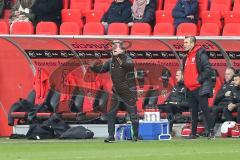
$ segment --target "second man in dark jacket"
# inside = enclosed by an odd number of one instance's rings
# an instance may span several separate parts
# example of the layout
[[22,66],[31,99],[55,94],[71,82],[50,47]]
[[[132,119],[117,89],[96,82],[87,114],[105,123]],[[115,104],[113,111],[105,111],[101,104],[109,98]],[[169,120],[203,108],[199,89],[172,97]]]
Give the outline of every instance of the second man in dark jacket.
[[168,119],[170,123],[170,128],[169,126],[170,133],[172,132],[173,120],[174,122],[173,116],[174,114],[183,112],[188,110],[189,108],[188,103],[186,99],[186,88],[184,85],[183,79],[183,75],[181,70],[177,70],[176,73],[176,79],[177,83],[173,88],[170,94],[164,104],[158,106],[160,110],[160,111],[167,112],[168,114]]

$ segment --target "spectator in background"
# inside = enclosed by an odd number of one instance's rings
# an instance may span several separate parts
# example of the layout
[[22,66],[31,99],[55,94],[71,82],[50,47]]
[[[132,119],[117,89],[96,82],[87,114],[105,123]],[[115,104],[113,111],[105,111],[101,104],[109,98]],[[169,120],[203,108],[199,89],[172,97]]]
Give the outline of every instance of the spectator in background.
[[55,22],[59,27],[61,23],[61,11],[63,7],[63,5],[62,0],[36,0],[36,1],[32,7],[33,8],[31,8],[36,17],[35,20],[35,24],[39,23],[37,22],[46,21]]
[[12,26],[13,23],[21,21],[27,21],[25,22],[29,21],[33,22],[34,21],[34,17],[35,17],[31,10],[32,9],[30,9],[33,4],[35,0],[17,0],[16,4],[13,6],[11,14],[9,21],[10,26]]
[[155,12],[157,5],[157,1],[155,0],[136,0],[133,2],[132,9],[132,22],[129,23],[129,26],[132,26],[134,22],[135,23],[148,23],[153,27],[155,23]]
[[174,24],[175,28],[177,28],[179,24],[184,23],[193,23],[197,24],[198,20],[198,1],[196,0],[178,0],[178,1],[172,11],[172,16],[174,19]]
[[176,79],[177,83],[173,88],[170,94],[164,104],[158,106],[160,110],[160,111],[167,112],[168,114],[168,119],[170,123],[170,128],[169,126],[170,133],[172,132],[172,128],[174,119],[173,115],[177,114],[175,113],[180,113],[189,109],[188,103],[186,97],[186,87],[184,86],[183,79],[183,74],[181,70],[177,70],[176,73]]
[[0,19],[3,15],[4,7],[4,0],[0,0]]
[[233,121],[233,118],[232,113],[237,111],[238,115],[237,113],[237,123],[240,124],[240,73],[238,73],[234,75],[234,87],[231,93],[230,94],[230,95],[232,98],[231,102],[223,109],[223,114],[226,119],[226,121]]
[[212,109],[213,121],[214,125],[218,118],[218,114],[223,112],[223,108],[226,108],[231,101],[232,99],[231,93],[234,87],[233,80],[234,72],[235,72],[234,68],[230,67],[226,69],[225,74],[225,82],[221,88],[218,92],[214,101],[214,105]]
[[108,10],[103,16],[101,21],[105,28],[105,31],[107,31],[108,25],[115,22],[123,23],[127,23],[131,22],[131,7],[132,5],[130,1],[128,0],[114,0],[111,4]]

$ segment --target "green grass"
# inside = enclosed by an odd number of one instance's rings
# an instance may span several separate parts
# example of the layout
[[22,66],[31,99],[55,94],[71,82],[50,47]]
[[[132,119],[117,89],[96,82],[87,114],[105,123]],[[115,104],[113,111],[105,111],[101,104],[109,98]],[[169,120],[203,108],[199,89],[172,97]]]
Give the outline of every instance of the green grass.
[[121,141],[110,144],[105,144],[102,139],[86,140],[41,140],[37,141],[25,140],[11,140],[2,138],[0,141],[0,159],[3,160],[79,160],[77,159],[86,160],[96,159],[100,160],[155,160],[159,159],[164,160],[225,160],[238,160],[240,157],[240,139],[223,139],[219,138],[214,140],[206,140],[204,137],[197,140],[184,140],[179,138],[168,141],[137,141],[139,142]]

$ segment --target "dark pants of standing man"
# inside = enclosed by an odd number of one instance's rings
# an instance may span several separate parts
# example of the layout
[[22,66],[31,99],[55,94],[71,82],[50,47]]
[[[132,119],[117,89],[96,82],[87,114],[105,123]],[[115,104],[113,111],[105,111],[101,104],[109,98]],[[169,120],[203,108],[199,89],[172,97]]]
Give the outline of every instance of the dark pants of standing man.
[[117,96],[113,96],[112,99],[111,103],[111,107],[108,113],[107,112],[108,122],[108,130],[109,136],[114,137],[115,130],[115,126],[116,116],[118,111],[120,107],[120,105],[124,105],[124,106],[129,114],[130,115],[130,119],[132,123],[133,131],[134,132],[133,135],[134,136],[137,138],[138,136],[138,130],[139,124],[137,112],[137,108],[135,104],[135,106],[131,106],[124,102]]
[[188,92],[188,100],[190,105],[192,109],[192,135],[196,135],[198,120],[198,115],[199,107],[201,111],[202,109],[203,115],[206,121],[205,126],[205,127],[209,133],[213,131],[212,124],[212,119],[210,115],[210,112],[208,106],[208,95],[199,96],[199,87],[198,89],[191,91]]

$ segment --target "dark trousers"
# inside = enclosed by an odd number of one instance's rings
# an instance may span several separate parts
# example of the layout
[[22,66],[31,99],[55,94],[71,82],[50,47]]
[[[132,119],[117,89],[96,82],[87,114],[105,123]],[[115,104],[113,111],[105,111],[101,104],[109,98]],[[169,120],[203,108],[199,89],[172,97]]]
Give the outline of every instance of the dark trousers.
[[192,112],[192,135],[196,135],[198,120],[198,113],[199,107],[201,111],[202,110],[204,118],[206,122],[205,124],[204,122],[205,127],[209,134],[213,129],[213,125],[212,120],[208,106],[208,96],[206,95],[200,96],[199,93],[199,88],[197,89],[192,91],[188,91],[188,99],[190,106],[191,104]]
[[240,107],[236,108],[232,111],[229,111],[227,107],[226,106],[223,110],[223,114],[227,122],[228,121],[233,121],[234,119],[232,115],[232,113],[237,111],[237,123],[240,123]]
[[138,137],[138,135],[139,121],[137,113],[137,108],[135,104],[135,106],[131,106],[124,102],[117,96],[113,96],[111,102],[111,107],[108,113],[107,112],[108,126],[108,130],[109,136],[114,137],[115,130],[115,126],[116,116],[118,111],[120,107],[120,105],[125,105],[122,107],[125,107],[130,116],[130,119],[132,123],[133,131],[133,135],[136,137]]
[[212,117],[213,123],[212,121],[213,125],[214,126],[216,122],[219,117],[219,113],[223,113],[223,109],[227,106],[225,105],[215,105],[217,106],[213,106],[212,111]]
[[174,120],[174,116],[172,115],[176,115],[175,114],[183,112],[188,110],[190,108],[187,106],[179,106],[175,104],[161,104],[163,105],[159,105],[158,107],[160,110],[160,111],[169,113],[168,114],[169,128],[170,134],[172,131],[173,124]]

